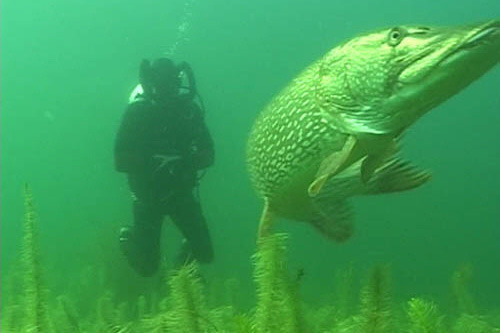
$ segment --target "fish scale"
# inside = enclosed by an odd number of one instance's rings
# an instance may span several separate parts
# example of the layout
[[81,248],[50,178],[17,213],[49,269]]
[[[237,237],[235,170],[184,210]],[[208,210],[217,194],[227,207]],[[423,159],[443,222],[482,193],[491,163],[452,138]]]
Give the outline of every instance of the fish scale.
[[319,154],[328,144],[329,139],[326,133],[330,132],[335,133],[327,121],[324,121],[326,115],[322,112],[314,102],[313,92],[309,89],[315,76],[315,69],[312,68],[305,72],[301,79],[293,82],[291,86],[262,112],[254,127],[259,129],[248,143],[248,161],[251,177],[256,183],[258,190],[266,195],[271,196],[277,188],[293,179],[295,174],[303,170],[305,164]]

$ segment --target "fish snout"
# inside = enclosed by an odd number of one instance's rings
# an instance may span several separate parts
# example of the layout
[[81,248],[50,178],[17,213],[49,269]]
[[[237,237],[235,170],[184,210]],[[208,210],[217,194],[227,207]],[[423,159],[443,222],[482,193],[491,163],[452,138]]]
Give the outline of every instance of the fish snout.
[[461,48],[470,48],[474,47],[483,43],[496,43],[500,42],[500,20],[491,20],[473,28],[467,35]]

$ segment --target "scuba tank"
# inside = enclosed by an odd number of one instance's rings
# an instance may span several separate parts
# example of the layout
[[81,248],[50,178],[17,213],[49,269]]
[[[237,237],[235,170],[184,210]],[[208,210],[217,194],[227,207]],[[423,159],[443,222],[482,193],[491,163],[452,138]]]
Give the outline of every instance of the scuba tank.
[[187,100],[193,100],[197,95],[196,83],[192,69],[190,65],[186,62],[181,62],[177,67],[181,81],[181,84],[179,90],[179,98]]

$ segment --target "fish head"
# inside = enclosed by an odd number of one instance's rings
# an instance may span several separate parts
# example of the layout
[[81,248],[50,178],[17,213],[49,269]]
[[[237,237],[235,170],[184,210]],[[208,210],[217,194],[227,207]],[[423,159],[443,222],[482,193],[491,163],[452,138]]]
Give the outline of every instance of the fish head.
[[402,26],[382,30],[355,38],[334,49],[319,62],[316,94],[319,106],[339,116],[339,121],[349,132],[390,133],[397,133],[410,125],[423,114],[452,96],[485,73],[500,61],[500,19],[468,26],[446,27]]

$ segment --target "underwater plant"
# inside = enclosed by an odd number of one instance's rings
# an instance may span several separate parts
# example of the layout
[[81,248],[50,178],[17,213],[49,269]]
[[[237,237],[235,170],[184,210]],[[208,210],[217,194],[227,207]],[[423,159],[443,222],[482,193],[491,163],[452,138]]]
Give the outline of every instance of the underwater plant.
[[407,333],[444,333],[445,331],[443,320],[445,318],[439,314],[437,307],[433,302],[424,300],[420,298],[411,298],[407,304],[407,312],[410,322],[410,326]]
[[354,277],[354,271],[352,263],[349,266],[343,269],[337,270],[335,277],[336,284],[335,285],[335,300],[338,316],[342,317],[346,317],[351,312],[353,287]]
[[127,304],[123,303],[115,304],[113,297],[113,295],[110,291],[106,291],[97,301],[97,310],[96,327],[99,332],[116,331],[125,330],[133,324],[128,320],[127,311]]
[[2,286],[1,311],[1,316],[2,330],[6,332],[17,332],[21,330],[21,328],[23,313],[21,305],[22,289],[22,284],[17,282],[22,280],[22,270],[17,263],[14,268],[10,270],[7,276],[3,275],[6,270],[2,270]]
[[42,279],[42,266],[40,260],[40,255],[37,225],[38,223],[31,189],[27,183],[24,187],[24,207],[25,209],[23,227],[24,233],[22,252],[21,256],[24,270],[23,278],[24,286],[23,290],[24,294],[23,305],[23,330],[30,332],[43,333],[51,331],[49,322],[45,288]]
[[378,266],[373,269],[367,285],[362,290],[360,299],[361,307],[359,322],[359,326],[360,332],[367,333],[385,333],[394,332],[391,301],[389,290],[389,277],[388,268],[382,266]]
[[170,307],[167,316],[167,326],[172,332],[187,333],[203,333],[207,331],[207,328],[210,324],[205,298],[196,262],[192,262],[182,267],[170,277],[169,284],[171,293],[169,297]]
[[472,266],[469,264],[461,264],[453,273],[451,280],[451,285],[453,298],[455,305],[456,309],[459,313],[472,314],[476,314],[476,307],[472,296],[469,290],[469,284],[473,274],[472,270]]
[[253,258],[255,266],[254,277],[257,287],[257,302],[254,326],[255,332],[260,333],[289,332],[287,333],[302,332],[302,322],[298,300],[297,289],[298,286],[291,284],[288,274],[286,258],[286,247],[285,242],[287,238],[287,234],[273,234],[259,239],[258,249]]
[[455,324],[453,328],[453,333],[500,333],[500,327],[492,327],[485,319],[478,316],[471,315],[467,314],[462,314],[458,319]]
[[76,310],[69,297],[61,295],[57,297],[57,304],[55,310],[56,311],[52,311],[54,322],[58,324],[54,327],[56,332],[71,332],[78,333],[82,332],[81,325],[78,314]]
[[[20,294],[2,308],[2,332],[75,333],[235,333],[380,333],[500,333],[500,317],[479,315],[468,286],[471,275],[471,266],[462,266],[452,275],[451,284],[458,311],[440,312],[436,303],[428,298],[414,297],[396,307],[391,296],[389,269],[385,266],[374,267],[360,295],[358,312],[351,304],[354,282],[352,265],[344,270],[338,270],[335,295],[332,301],[318,308],[313,308],[300,300],[301,271],[295,276],[289,274],[287,259],[287,234],[273,234],[260,238],[253,259],[257,304],[250,310],[236,309],[239,282],[233,279],[225,282],[227,298],[215,301],[212,307],[207,303],[208,296],[205,290],[205,284],[196,262],[189,263],[168,274],[168,279],[162,283],[169,288],[165,296],[162,292],[166,289],[160,286],[151,293],[122,301],[112,290],[105,291],[100,283],[94,287],[101,293],[97,298],[93,292],[88,295],[92,300],[79,301],[80,292],[72,292],[51,299],[43,282],[37,228],[37,221],[31,189],[25,186],[24,236],[21,255],[22,271],[15,272],[13,283],[6,284],[8,291]],[[101,275],[87,272],[85,276],[94,280]],[[81,311],[93,302],[92,311]],[[75,277],[81,276],[81,272],[75,272]],[[19,286],[10,286],[20,280]],[[105,270],[92,270],[92,272],[105,272]]]

